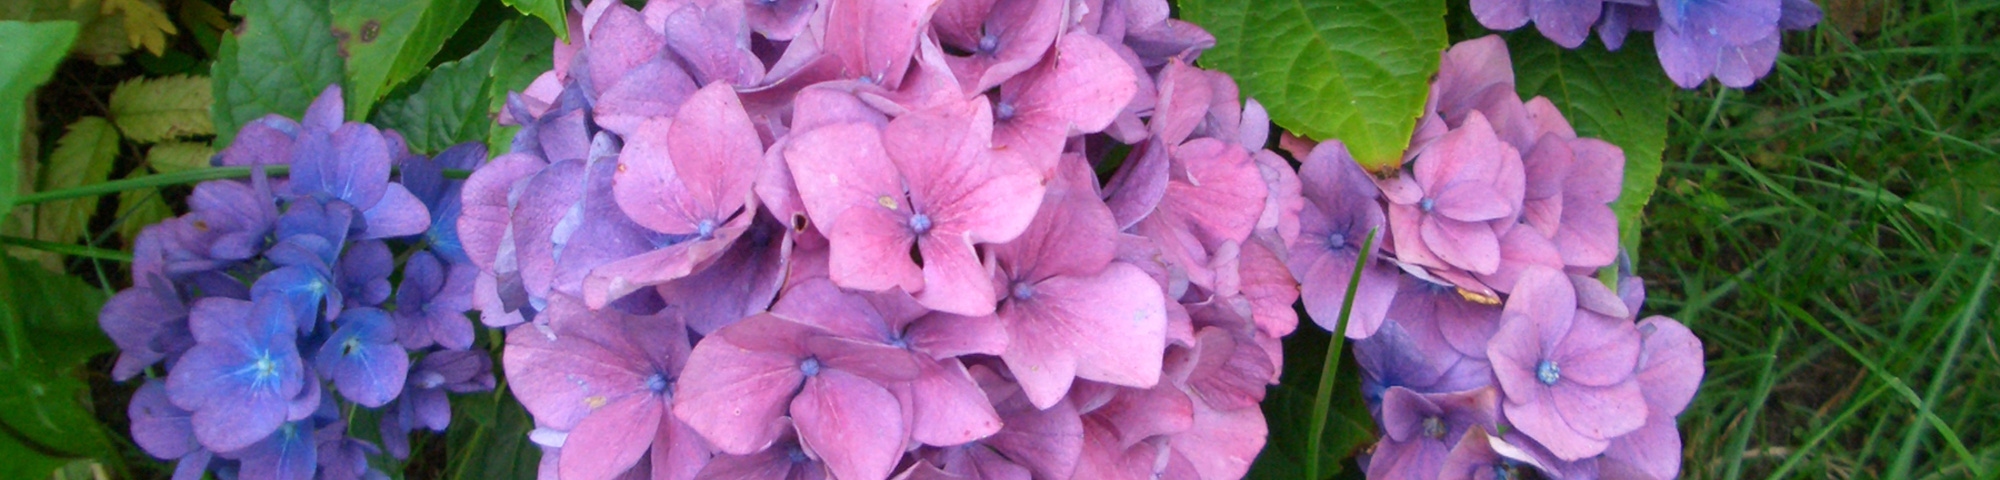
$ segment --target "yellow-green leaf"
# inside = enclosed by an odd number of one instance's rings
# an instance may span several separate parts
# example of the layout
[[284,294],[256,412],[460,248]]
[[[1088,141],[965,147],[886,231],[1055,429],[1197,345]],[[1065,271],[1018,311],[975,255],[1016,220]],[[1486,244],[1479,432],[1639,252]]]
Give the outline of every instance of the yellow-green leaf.
[[[38,182],[38,191],[50,191],[106,181],[119,150],[119,134],[106,119],[92,116],[80,119],[68,126],[67,131],[58,141],[58,145],[49,158]],[[36,214],[36,238],[49,241],[64,242],[72,241],[83,235],[91,215],[96,209],[98,201],[97,196],[51,202],[39,205]]]
[[180,75],[154,79],[133,79],[120,84],[110,97],[111,116],[125,136],[137,142],[146,143],[184,137],[215,134],[215,128],[208,112],[213,102],[212,85],[207,77]]
[[157,56],[165,51],[167,37],[178,33],[178,30],[157,4],[144,0],[103,0],[100,11],[104,16],[121,15],[127,40],[133,48],[144,48]]
[[210,167],[210,160],[217,152],[213,147],[205,143],[183,142],[169,142],[152,146],[147,153],[146,164],[155,171],[161,173],[172,173]]

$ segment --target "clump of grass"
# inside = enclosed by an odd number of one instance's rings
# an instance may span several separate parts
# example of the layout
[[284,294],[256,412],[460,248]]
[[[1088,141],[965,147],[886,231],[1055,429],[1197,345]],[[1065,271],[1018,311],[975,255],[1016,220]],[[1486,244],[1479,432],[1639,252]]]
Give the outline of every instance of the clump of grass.
[[[1704,89],[1679,93],[1659,192],[1648,209],[1641,272],[1649,278],[1649,313],[1671,314],[1687,323],[1705,342],[1708,370],[1701,392],[1680,420],[1687,450],[1683,478],[1992,478],[2000,473],[2000,349],[1994,340],[2000,230],[2000,137],[1993,119],[2000,100],[2000,35],[2000,2],[1965,4],[1948,0],[1915,0],[1900,4],[1829,2],[1829,21],[1813,32],[1792,34],[1776,70],[1751,91]],[[1879,31],[1851,31],[1871,22]]]

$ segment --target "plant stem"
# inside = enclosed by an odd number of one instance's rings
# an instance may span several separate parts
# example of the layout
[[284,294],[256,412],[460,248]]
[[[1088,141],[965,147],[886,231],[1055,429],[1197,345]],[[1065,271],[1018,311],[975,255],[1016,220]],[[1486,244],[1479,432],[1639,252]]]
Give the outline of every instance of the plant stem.
[[1307,439],[1306,479],[1317,480],[1324,478],[1320,475],[1320,461],[1323,455],[1322,444],[1326,422],[1329,414],[1332,390],[1337,376],[1339,359],[1344,345],[1345,331],[1360,278],[1366,266],[1377,232],[1372,228],[1363,243],[1343,299],[1343,303],[1330,339],[1317,389],[1311,418],[1310,435]]
[[114,250],[102,249],[79,245],[53,242],[10,236],[0,236],[0,245],[10,245],[78,257],[124,262],[128,263],[134,261],[131,253]]

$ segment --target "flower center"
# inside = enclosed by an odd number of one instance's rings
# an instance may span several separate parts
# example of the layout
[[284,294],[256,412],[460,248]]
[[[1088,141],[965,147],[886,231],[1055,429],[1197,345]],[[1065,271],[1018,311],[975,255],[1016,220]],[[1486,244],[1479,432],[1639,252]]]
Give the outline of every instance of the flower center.
[[787,459],[793,463],[804,463],[810,460],[809,459],[801,447],[794,445],[789,448],[787,454]]
[[704,219],[697,226],[697,235],[702,239],[709,239],[713,238],[713,234],[717,226],[717,222],[712,219]]
[[646,387],[651,391],[657,394],[667,393],[670,384],[664,374],[656,373],[646,378]]
[[275,362],[267,356],[259,358],[253,365],[253,369],[259,378],[269,378],[277,376],[277,366]]
[[809,357],[800,363],[800,368],[804,375],[810,377],[815,376],[820,372],[822,365],[815,357]]
[[1427,213],[1432,212],[1435,207],[1435,200],[1431,198],[1424,198],[1419,202],[1418,207],[1422,212]]
[[353,355],[357,352],[360,345],[359,337],[350,337],[350,338],[341,343],[342,354],[345,356],[349,356]]
[[1561,371],[1559,365],[1552,360],[1543,360],[1536,365],[1536,376],[1539,381],[1546,385],[1552,386],[1560,380],[1561,376]]
[[1011,294],[1014,299],[1019,300],[1027,300],[1033,297],[1034,293],[1033,286],[1026,282],[1016,282],[1011,289]]
[[1006,121],[1011,119],[1017,113],[1015,107],[1008,102],[1003,101],[996,104],[994,111],[995,121]]
[[908,224],[916,234],[921,235],[925,234],[934,226],[932,221],[926,214],[917,214],[910,217]]
[[980,53],[992,55],[997,49],[999,40],[995,34],[987,33],[979,39],[977,47]]
[[1431,416],[1425,418],[1423,422],[1423,431],[1424,435],[1434,439],[1441,440],[1445,438],[1447,431],[1446,425],[1443,422],[1442,418],[1437,416]]
[[1347,246],[1347,237],[1342,233],[1336,233],[1338,232],[1328,235],[1327,240],[1328,244],[1338,248]]

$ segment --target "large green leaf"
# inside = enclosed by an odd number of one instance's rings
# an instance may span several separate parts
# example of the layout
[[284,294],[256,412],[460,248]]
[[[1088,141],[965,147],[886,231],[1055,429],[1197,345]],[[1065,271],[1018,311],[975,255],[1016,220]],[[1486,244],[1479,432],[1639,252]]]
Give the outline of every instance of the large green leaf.
[[1523,97],[1545,96],[1562,112],[1581,136],[1600,138],[1622,148],[1626,158],[1622,195],[1612,206],[1619,220],[1621,245],[1633,256],[1638,256],[1642,211],[1654,192],[1666,141],[1668,121],[1668,97],[1673,87],[1658,71],[1654,49],[1649,39],[1637,36],[1629,38],[1621,50],[1609,53],[1595,39],[1575,50],[1565,50],[1531,31],[1512,33],[1509,43],[1519,92]]
[[[553,54],[551,46],[555,40],[555,36],[546,25],[538,22],[513,22],[512,27],[503,32],[506,40],[500,49],[492,68],[492,83],[489,89],[490,104],[487,113],[493,118],[498,118],[503,109],[508,93],[523,91],[539,76],[552,68]],[[510,146],[514,133],[519,130],[519,126],[502,126],[495,124],[488,135],[489,152],[506,152]]]
[[264,115],[273,113],[297,118],[326,87],[340,82],[343,68],[337,42],[332,33],[327,0],[237,0],[231,6],[231,12],[244,19],[222,42],[211,71],[215,104],[213,108],[214,125],[218,133],[215,145],[227,146],[241,126]]
[[332,22],[334,35],[346,57],[346,100],[350,118],[365,118],[379,98],[397,85],[418,75],[443,45],[467,19],[478,4],[478,0],[338,0],[332,5]]
[[47,455],[69,457],[106,456],[112,452],[109,439],[88,409],[88,387],[75,373],[91,357],[111,350],[111,343],[96,328],[96,315],[106,296],[73,277],[53,274],[16,259],[0,257],[0,335],[7,352],[0,359],[0,421],[7,429],[1,433]]
[[1211,31],[1218,43],[1201,57],[1201,64],[1232,74],[1245,95],[1260,100],[1278,126],[1316,140],[1338,139],[1344,142],[1357,160],[1372,170],[1395,165],[1408,143],[1427,96],[1427,80],[1439,69],[1440,53],[1446,44],[1444,0],[1295,0],[1285,1],[1185,0],[1179,4],[1183,17]]
[[[51,191],[107,181],[120,149],[120,135],[111,123],[100,117],[83,117],[69,125],[66,132],[58,141],[58,146],[49,157],[37,182],[38,191]],[[43,240],[62,242],[74,241],[84,234],[90,219],[97,209],[99,197],[95,196],[49,202],[36,206],[35,236]]]
[[491,121],[488,115],[491,70],[511,26],[505,25],[479,49],[461,59],[440,65],[423,77],[415,90],[385,100],[370,121],[381,127],[393,129],[402,134],[413,150],[433,154],[460,142],[484,140]]
[[19,186],[19,151],[27,97],[49,77],[66,54],[77,33],[77,23],[67,21],[35,23],[0,21],[0,38],[6,38],[7,48],[0,48],[0,218],[11,210]]
[[523,14],[541,19],[557,36],[565,41],[569,41],[566,3],[562,0],[502,0],[507,4]]

